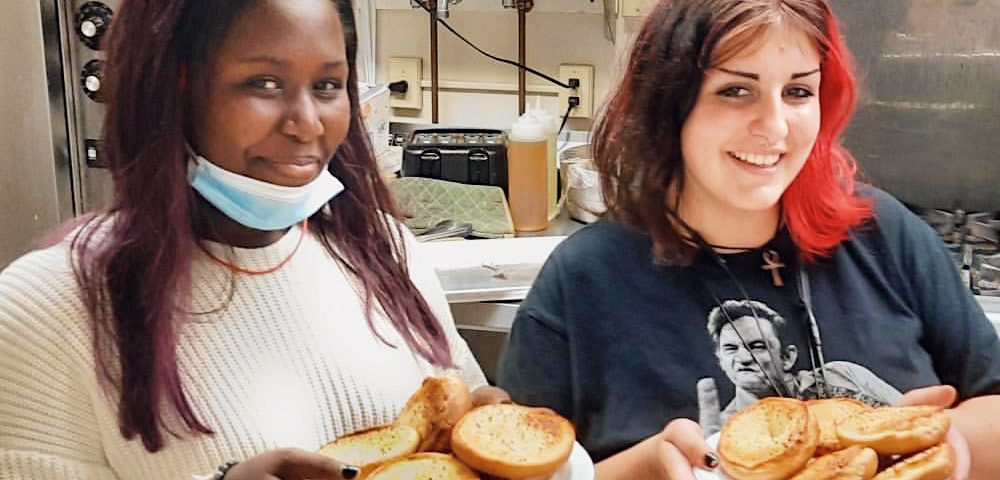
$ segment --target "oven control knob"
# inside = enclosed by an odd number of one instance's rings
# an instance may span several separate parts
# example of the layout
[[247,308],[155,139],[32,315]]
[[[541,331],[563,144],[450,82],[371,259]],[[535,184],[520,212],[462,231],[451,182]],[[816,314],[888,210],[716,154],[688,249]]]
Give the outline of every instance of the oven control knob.
[[112,20],[113,12],[107,5],[99,2],[92,1],[86,3],[80,7],[76,17],[76,30],[82,42],[92,49],[97,50],[101,49],[100,41],[110,26]]
[[84,93],[91,99],[97,102],[103,102],[103,94],[102,90],[104,61],[94,59],[88,62],[83,68],[81,74],[81,82]]

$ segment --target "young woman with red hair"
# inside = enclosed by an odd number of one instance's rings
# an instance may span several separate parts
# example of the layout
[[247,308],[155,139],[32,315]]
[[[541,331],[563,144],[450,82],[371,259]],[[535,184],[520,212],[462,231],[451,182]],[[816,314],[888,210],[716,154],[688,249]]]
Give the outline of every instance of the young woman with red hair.
[[413,237],[393,216],[394,207],[378,173],[359,113],[353,9],[350,0],[124,0],[116,14],[108,42],[106,148],[116,189],[110,210],[91,216],[55,245],[24,255],[0,274],[0,474],[3,478],[116,479],[191,479],[194,474],[230,479],[354,478],[360,471],[313,452],[337,436],[392,421],[425,377],[453,370],[478,392],[491,393],[483,374],[455,327],[433,268],[412,255]]
[[873,404],[932,403],[948,406],[956,427],[949,439],[958,457],[955,479],[968,474],[970,442],[975,478],[998,478],[1000,467],[985,451],[1000,440],[1000,427],[982,422],[1000,407],[1000,341],[932,231],[885,192],[855,183],[856,164],[838,140],[853,110],[855,91],[850,58],[826,0],[659,0],[637,37],[620,85],[612,94],[594,133],[593,152],[608,209],[605,218],[576,232],[554,251],[519,310],[500,369],[500,383],[518,403],[547,406],[575,422],[579,439],[597,461],[598,479],[693,479],[692,467],[714,468],[718,461],[706,440],[731,414],[765,396],[809,398],[848,396]]

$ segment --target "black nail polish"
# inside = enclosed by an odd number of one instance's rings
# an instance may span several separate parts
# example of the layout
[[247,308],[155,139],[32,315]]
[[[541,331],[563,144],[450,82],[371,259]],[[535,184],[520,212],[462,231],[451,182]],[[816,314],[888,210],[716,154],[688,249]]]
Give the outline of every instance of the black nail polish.
[[719,464],[719,460],[718,455],[713,452],[708,452],[710,453],[706,453],[704,458],[705,464],[708,468],[713,469],[717,468]]
[[341,475],[343,479],[350,480],[356,478],[360,473],[360,468],[355,466],[350,465],[346,465],[341,468]]

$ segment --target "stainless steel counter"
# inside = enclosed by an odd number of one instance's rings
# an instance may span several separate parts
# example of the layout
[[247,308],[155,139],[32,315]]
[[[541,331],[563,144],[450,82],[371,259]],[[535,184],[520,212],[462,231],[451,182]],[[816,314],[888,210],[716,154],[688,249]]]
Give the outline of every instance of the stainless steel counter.
[[[549,253],[561,240],[584,225],[572,219],[565,212],[552,221],[548,229],[538,232],[521,232],[514,239],[494,240],[473,240],[446,242],[426,246],[449,264],[438,268],[437,272],[450,305],[456,325],[491,383],[495,381],[497,364],[507,340],[520,301],[524,299]],[[476,257],[455,260],[463,255]]]
[[546,230],[535,232],[517,232],[515,239],[537,239],[531,242],[508,242],[511,248],[523,248],[537,250],[525,253],[522,259],[520,255],[504,255],[509,261],[491,259],[486,250],[494,248],[504,240],[474,240],[464,241],[462,247],[484,245],[483,259],[463,265],[438,268],[437,272],[448,300],[450,304],[492,301],[518,301],[524,298],[549,252],[560,240],[585,225],[570,218],[566,213],[561,213]]

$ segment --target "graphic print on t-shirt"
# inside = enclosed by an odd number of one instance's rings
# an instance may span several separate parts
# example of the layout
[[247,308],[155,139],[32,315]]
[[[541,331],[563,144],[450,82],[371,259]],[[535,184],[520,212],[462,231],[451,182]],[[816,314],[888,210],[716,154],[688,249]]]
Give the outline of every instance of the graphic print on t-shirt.
[[806,369],[794,370],[800,355],[805,355],[806,363],[811,365],[809,345],[800,346],[782,337],[781,332],[786,322],[783,316],[763,302],[746,299],[740,300],[730,299],[713,308],[708,314],[706,326],[715,349],[714,353],[723,372],[735,388],[735,394],[728,404],[722,407],[714,377],[706,377],[698,381],[699,422],[707,436],[718,431],[729,416],[765,397],[780,396],[813,399],[823,397],[818,385],[825,380],[826,397],[852,397],[874,406],[890,404],[900,396],[900,392],[863,366],[852,362],[834,361]]

